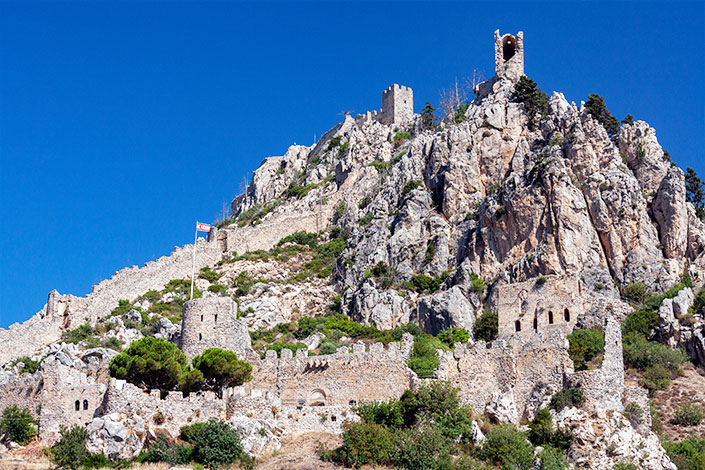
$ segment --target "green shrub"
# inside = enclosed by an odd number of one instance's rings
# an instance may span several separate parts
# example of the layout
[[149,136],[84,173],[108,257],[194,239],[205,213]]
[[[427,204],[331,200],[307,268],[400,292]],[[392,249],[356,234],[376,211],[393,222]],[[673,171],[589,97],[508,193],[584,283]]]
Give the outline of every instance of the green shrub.
[[680,403],[679,407],[674,414],[673,423],[684,426],[695,426],[699,425],[703,418],[703,409],[693,402]]
[[379,160],[375,160],[369,165],[375,168],[378,172],[379,173],[384,173],[390,169],[390,163],[388,162],[383,161]]
[[540,286],[546,283],[548,279],[547,277],[542,275],[543,276],[538,276],[535,281],[535,285]]
[[150,337],[144,337],[131,343],[127,350],[115,356],[111,361],[109,367],[111,376],[119,379],[123,379],[144,389],[176,390],[177,389],[186,390],[193,384],[203,379],[200,372],[190,370],[188,359],[176,345],[160,338]]
[[618,120],[614,117],[606,107],[605,102],[603,97],[597,94],[589,94],[588,100],[585,104],[586,109],[599,123],[603,125],[609,136],[611,136],[619,132],[620,124]]
[[229,387],[238,386],[252,379],[252,366],[246,361],[239,360],[234,352],[216,348],[210,348],[193,358],[192,362],[195,369],[201,372],[203,380],[200,385],[201,390],[202,389],[215,391],[219,398],[222,398],[222,392],[224,388]]
[[326,355],[335,354],[337,351],[337,344],[331,340],[327,339],[322,340],[319,347],[319,355]]
[[51,460],[57,467],[64,469],[76,470],[80,468],[89,456],[85,446],[87,435],[87,430],[80,426],[74,424],[70,429],[60,424],[60,439],[49,449],[48,453]]
[[648,289],[643,282],[635,282],[628,285],[624,288],[624,297],[633,302],[639,304],[643,303],[649,295]]
[[689,312],[692,314],[705,313],[705,287],[696,293],[693,305],[690,307]]
[[633,463],[629,462],[625,460],[622,460],[616,464],[613,468],[613,470],[640,470],[638,466]]
[[685,440],[678,442],[664,442],[663,445],[672,461],[678,468],[678,470],[705,470],[705,438],[700,438],[692,436]]
[[519,432],[511,424],[503,424],[492,428],[487,434],[484,442],[477,453],[479,457],[495,465],[500,466],[504,469],[523,470],[532,470],[534,462],[534,451],[533,447],[526,439],[523,433]]
[[315,183],[312,183],[304,185],[300,185],[295,182],[291,182],[285,191],[285,195],[288,197],[293,197],[300,198],[304,197],[313,189],[317,186]]
[[574,363],[576,371],[587,370],[589,361],[604,353],[604,334],[600,328],[593,328],[591,329],[576,329],[568,336],[569,344],[569,354]]
[[395,450],[395,444],[393,435],[387,427],[379,424],[362,421],[363,422],[346,422],[343,426],[344,431],[342,445],[335,452],[334,458],[347,466],[359,468],[363,465],[375,463],[384,465],[390,461]]
[[452,347],[456,343],[467,343],[469,339],[470,335],[467,329],[463,328],[452,327],[446,330],[441,331],[437,336],[438,339],[450,347]]
[[489,342],[493,341],[497,338],[498,332],[498,315],[496,311],[492,310],[487,310],[478,318],[477,318],[473,327],[473,335],[475,340]]
[[227,286],[222,285],[218,284],[213,284],[208,287],[208,291],[219,295],[220,296],[228,296],[228,290]]
[[160,435],[154,443],[137,459],[142,462],[165,462],[171,465],[184,465],[190,463],[193,459],[193,447],[189,445],[179,444],[169,441],[164,435]]
[[218,468],[220,465],[233,463],[242,458],[244,453],[238,433],[226,423],[215,419],[212,419],[207,422],[198,423],[182,428],[181,433],[183,439],[187,442],[193,445],[193,459],[211,468]]
[[421,334],[414,337],[414,343],[411,355],[407,363],[408,367],[421,376],[429,376],[438,366],[440,362],[437,353],[437,349],[448,349],[446,345],[437,338],[427,334]]
[[567,462],[564,452],[561,450],[549,446],[544,448],[538,453],[537,458],[540,463],[541,464],[534,468],[537,470],[569,470],[570,468]]
[[537,115],[545,115],[548,108],[548,96],[537,87],[537,83],[523,75],[516,84],[511,98],[516,102],[523,103],[529,119],[530,125],[533,126],[532,122]]
[[390,427],[401,427],[404,423],[404,419],[401,404],[398,400],[391,399],[387,402],[381,401],[364,402],[359,403],[355,409],[355,411],[364,422],[378,424]]
[[486,284],[484,280],[479,276],[474,273],[470,273],[471,287],[471,291],[472,291],[479,295],[483,294],[486,288]]
[[637,427],[642,423],[642,419],[644,411],[642,409],[639,405],[633,402],[631,402],[626,405],[624,410],[624,414],[631,423],[633,427]]
[[420,293],[432,293],[438,290],[443,281],[442,277],[436,276],[432,277],[424,274],[417,274],[412,277],[409,285],[411,288],[413,290]]
[[41,361],[35,361],[30,358],[26,356],[23,356],[18,358],[14,361],[12,363],[13,366],[19,363],[25,364],[21,372],[22,374],[26,373],[30,373],[32,374],[37,371]]
[[304,231],[298,231],[279,240],[276,246],[281,246],[287,243],[293,243],[304,246],[307,246],[312,249],[316,248],[318,244],[318,238],[315,233],[311,233]]
[[425,423],[432,423],[446,437],[454,441],[467,441],[472,435],[472,411],[470,407],[460,405],[460,399],[457,388],[447,381],[435,380],[421,386],[415,396],[414,400],[410,401],[408,395],[406,401],[402,400],[402,411],[407,419],[410,412],[414,413],[416,420]]
[[565,408],[574,406],[577,407],[581,406],[585,401],[585,397],[581,388],[563,388],[553,396],[550,401],[549,408],[559,412]]
[[242,296],[247,295],[250,291],[255,282],[254,278],[251,277],[248,272],[243,271],[236,277],[235,282],[236,290],[235,295],[238,297]]
[[19,408],[14,405],[5,408],[0,419],[0,432],[6,433],[9,439],[14,442],[23,445],[27,444],[36,436],[37,432],[36,426],[39,424],[33,417],[28,410]]
[[548,409],[543,408],[538,411],[536,418],[528,424],[530,429],[527,436],[531,443],[538,446],[548,446],[559,449],[566,449],[570,446],[573,437],[570,432],[561,430],[553,431],[552,418]]
[[204,279],[211,283],[217,282],[222,276],[212,270],[208,265],[200,269],[199,276],[200,279]]
[[374,213],[373,212],[369,212],[358,220],[359,225],[364,226],[370,223],[374,217]]
[[454,116],[454,122],[458,124],[466,120],[466,113],[469,107],[469,103],[461,103],[457,108],[455,111]]
[[93,329],[91,325],[87,324],[83,324],[72,330],[67,330],[62,333],[62,341],[67,343],[71,343],[76,344],[88,338],[93,335]]
[[403,131],[399,131],[395,135],[394,134],[393,141],[396,147],[397,146],[402,142],[411,138],[411,134],[409,132]]
[[446,470],[451,468],[450,449],[451,443],[436,427],[425,425],[398,431],[395,437],[396,450],[392,458],[395,468],[410,470],[422,469],[427,470]]
[[665,366],[658,364],[649,367],[645,370],[642,378],[640,381],[640,385],[649,390],[651,394],[656,391],[666,389],[670,383],[671,377],[671,373]]
[[419,180],[412,180],[414,181],[410,181],[405,184],[402,190],[402,196],[404,196],[416,189],[422,185],[422,182]]
[[334,136],[329,142],[326,150],[329,151],[334,149],[338,147],[341,143],[342,136]]

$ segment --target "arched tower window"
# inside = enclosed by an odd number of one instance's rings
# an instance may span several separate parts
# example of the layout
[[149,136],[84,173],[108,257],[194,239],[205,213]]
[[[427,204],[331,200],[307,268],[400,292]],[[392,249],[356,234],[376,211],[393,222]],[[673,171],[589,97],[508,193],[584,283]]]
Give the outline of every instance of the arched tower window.
[[516,320],[515,323],[515,330],[516,332],[520,332],[521,330],[521,325],[520,320]]
[[81,401],[77,400],[75,402],[75,411],[80,411],[80,402]]
[[203,322],[204,318],[204,317],[202,314],[200,317],[200,321]]
[[554,322],[553,312],[551,311],[549,311],[548,314],[548,320],[549,324],[553,324]]
[[514,36],[510,35],[506,35],[502,40],[503,56],[504,61],[511,59],[515,55],[516,51],[516,40]]
[[566,322],[569,322],[570,320],[570,313],[568,309],[566,308],[564,311],[564,318]]
[[83,400],[83,410],[88,410],[88,402],[87,400]]

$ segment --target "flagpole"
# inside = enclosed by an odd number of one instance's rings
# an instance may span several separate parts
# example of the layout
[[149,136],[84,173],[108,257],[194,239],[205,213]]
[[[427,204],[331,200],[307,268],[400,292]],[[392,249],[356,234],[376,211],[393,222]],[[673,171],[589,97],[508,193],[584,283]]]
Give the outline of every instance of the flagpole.
[[193,249],[192,268],[191,286],[190,295],[190,300],[194,299],[193,298],[194,285],[195,273],[196,249],[197,238],[198,232],[198,221],[197,221],[195,233]]

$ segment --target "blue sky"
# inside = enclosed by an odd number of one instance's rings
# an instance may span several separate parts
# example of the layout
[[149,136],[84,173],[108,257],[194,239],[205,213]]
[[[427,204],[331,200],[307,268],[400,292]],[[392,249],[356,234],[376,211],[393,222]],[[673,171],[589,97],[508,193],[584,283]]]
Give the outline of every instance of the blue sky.
[[604,96],[609,109],[620,119],[629,113],[652,124],[660,141],[681,167],[691,166],[705,176],[705,112],[704,3],[428,3],[213,3],[1,2],[0,11],[0,328],[29,317],[42,307],[50,290],[81,295],[122,267],[145,262],[169,253],[174,246],[192,242],[194,221],[213,221],[238,190],[246,172],[254,170],[264,157],[283,154],[291,143],[308,144],[340,120],[341,110],[363,111],[380,108],[381,91],[393,82],[413,87],[417,112],[426,100],[437,103],[439,90],[477,69],[489,77],[493,74],[493,31],[525,33],[525,72],[547,92],[558,90],[577,103],[593,91]]

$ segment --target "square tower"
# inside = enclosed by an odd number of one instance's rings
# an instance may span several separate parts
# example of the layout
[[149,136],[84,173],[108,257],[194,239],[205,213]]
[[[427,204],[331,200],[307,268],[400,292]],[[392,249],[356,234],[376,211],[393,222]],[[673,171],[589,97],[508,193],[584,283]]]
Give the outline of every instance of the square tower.
[[379,120],[382,124],[388,125],[397,124],[402,124],[413,120],[413,90],[409,87],[394,84],[382,92],[382,108]]
[[516,36],[509,34],[501,36],[499,30],[496,30],[494,34],[495,40],[495,73],[497,78],[505,78],[509,80],[516,81],[524,74],[523,32],[518,32]]

